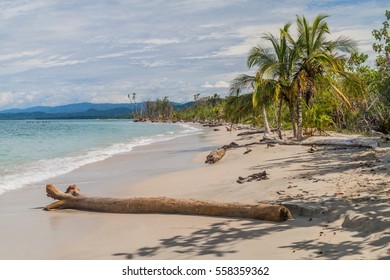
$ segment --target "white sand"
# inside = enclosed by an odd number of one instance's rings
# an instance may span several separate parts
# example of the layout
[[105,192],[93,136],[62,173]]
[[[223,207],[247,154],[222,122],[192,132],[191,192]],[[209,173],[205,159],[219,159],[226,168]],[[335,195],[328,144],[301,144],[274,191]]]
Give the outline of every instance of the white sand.
[[[76,183],[84,194],[94,196],[133,197],[159,196],[250,203],[268,202],[273,203],[285,203],[300,206],[293,219],[283,223],[276,223],[253,220],[173,215],[155,215],[91,213],[72,210],[63,210],[47,212],[36,209],[52,202],[44,193],[44,184],[21,190],[6,193],[0,197],[0,221],[2,228],[0,235],[0,259],[333,259],[388,259],[390,254],[389,239],[390,145],[382,143],[378,150],[350,148],[346,149],[320,148],[316,153],[308,153],[308,146],[279,146],[253,145],[249,147],[253,151],[245,155],[246,147],[228,150],[225,157],[214,165],[207,165],[203,163],[210,150],[234,141],[240,144],[257,142],[261,135],[237,137],[238,131],[228,132],[222,127],[221,131],[215,132],[211,129],[204,135],[187,137],[143,147],[128,154],[117,156],[102,162],[89,165],[50,181],[64,190],[68,184]],[[236,178],[265,170],[270,175],[268,180],[238,184]]]

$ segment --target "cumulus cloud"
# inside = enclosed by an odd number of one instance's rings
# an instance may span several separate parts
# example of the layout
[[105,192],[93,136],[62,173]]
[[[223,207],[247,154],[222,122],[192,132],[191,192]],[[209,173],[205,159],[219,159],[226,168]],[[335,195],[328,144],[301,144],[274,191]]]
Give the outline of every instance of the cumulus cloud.
[[201,86],[203,87],[201,88],[229,88],[229,86],[230,86],[228,82],[224,81],[217,81],[216,83],[212,84],[211,84],[208,82],[207,82]]
[[388,0],[362,1],[339,1],[281,0],[270,5],[267,1],[247,0],[220,1],[216,0],[152,1],[134,0],[101,1],[89,0],[78,1],[74,0],[5,0],[0,2],[0,17],[3,27],[0,31],[2,46],[0,50],[0,82],[2,94],[0,108],[23,107],[29,105],[56,104],[85,101],[119,102],[123,97],[125,103],[128,92],[138,92],[141,101],[169,96],[171,100],[184,101],[192,100],[194,94],[199,93],[205,94],[217,91],[222,95],[227,93],[228,84],[236,75],[247,72],[246,57],[251,47],[262,43],[261,37],[264,32],[276,33],[283,24],[295,21],[295,15],[302,14],[311,19],[320,13],[329,14],[328,22],[334,36],[345,35],[358,41],[360,51],[369,52],[373,60],[371,29],[381,27]]

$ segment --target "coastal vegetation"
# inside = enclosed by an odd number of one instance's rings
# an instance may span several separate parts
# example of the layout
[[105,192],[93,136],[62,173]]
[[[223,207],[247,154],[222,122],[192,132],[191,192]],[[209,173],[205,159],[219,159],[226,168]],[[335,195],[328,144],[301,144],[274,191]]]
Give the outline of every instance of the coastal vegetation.
[[292,130],[295,138],[300,141],[304,135],[323,135],[329,130],[370,134],[376,131],[386,134],[390,133],[390,10],[386,10],[385,19],[382,26],[372,31],[375,42],[372,47],[377,55],[375,66],[368,66],[368,54],[358,52],[354,41],[345,36],[334,37],[327,22],[327,15],[319,15],[311,21],[304,16],[297,16],[294,23],[289,22],[280,28],[277,34],[266,33],[261,36],[258,45],[252,47],[245,61],[248,71],[239,75],[231,81],[228,96],[223,92],[205,96],[200,93],[195,93],[192,101],[183,104],[172,102],[167,96],[159,99],[127,104],[96,104],[84,103],[54,107],[38,107],[25,110],[8,110],[0,113],[0,119],[51,119],[74,118],[133,118],[138,120],[163,121],[187,121],[205,123],[245,124],[263,128],[267,133],[284,129]]
[[386,11],[382,28],[371,31],[376,41],[372,46],[377,54],[376,67],[366,66],[368,55],[357,51],[355,41],[343,36],[331,40],[331,30],[326,21],[327,15],[319,15],[311,22],[304,16],[296,16],[296,30],[292,30],[293,25],[288,23],[282,27],[277,35],[267,33],[263,35],[261,44],[252,48],[246,60],[250,73],[238,75],[231,83],[229,96],[221,99],[217,93],[210,97],[196,97],[192,106],[176,114],[175,117],[187,120],[218,122],[222,120],[232,123],[242,123],[263,127],[267,133],[273,128],[277,130],[284,129],[292,129],[295,137],[299,140],[306,134],[321,134],[328,130],[370,133],[377,131],[384,133],[390,133],[390,11]]

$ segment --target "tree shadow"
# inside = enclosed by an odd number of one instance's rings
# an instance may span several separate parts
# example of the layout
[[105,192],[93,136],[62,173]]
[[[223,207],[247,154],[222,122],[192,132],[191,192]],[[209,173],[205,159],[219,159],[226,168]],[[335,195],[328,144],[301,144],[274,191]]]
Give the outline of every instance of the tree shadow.
[[289,168],[298,164],[299,169],[293,169],[292,171],[303,171],[307,176],[332,174],[352,170],[360,169],[363,174],[381,174],[390,175],[389,159],[378,152],[370,148],[350,147],[332,147],[325,146],[319,147],[315,153],[301,152],[289,157],[281,157],[269,160],[265,160],[261,165],[253,166],[252,169],[256,169]]
[[[380,259],[389,259],[390,226],[389,221],[390,214],[389,203],[389,191],[383,183],[387,184],[390,180],[373,182],[372,188],[366,188],[369,192],[352,196],[338,195],[314,195],[306,194],[300,198],[303,204],[313,201],[317,202],[319,207],[325,205],[328,209],[327,213],[317,212],[301,217],[297,216],[293,220],[282,223],[273,223],[253,220],[221,219],[204,229],[199,229],[187,234],[177,235],[159,240],[156,246],[138,248],[133,252],[124,252],[112,254],[115,256],[131,259],[156,257],[167,251],[175,253],[183,258],[190,258],[205,256],[210,259],[226,259],[238,253],[235,244],[248,240],[260,240],[277,232],[314,226],[321,226],[329,237],[337,231],[344,231],[352,233],[353,240],[342,240],[338,242],[334,239],[326,241],[318,238],[295,239],[291,244],[277,247],[283,250],[297,251],[299,250],[312,252],[312,259],[324,259],[365,258],[365,252],[378,253]],[[297,171],[295,177],[310,179],[317,178],[330,174],[337,174],[350,171],[372,178],[371,174],[384,175],[390,176],[389,158],[387,154],[379,154],[375,151],[367,148],[345,147],[321,147],[314,153],[300,152],[299,154],[289,157],[282,157],[267,161],[257,166],[252,166],[252,170],[266,170],[274,168],[282,169],[298,163],[300,167]],[[296,203],[296,198],[284,198],[276,203]],[[259,201],[259,203],[275,203],[275,201]],[[308,226],[307,219],[313,219]]]
[[364,255],[367,250],[373,253],[377,252],[381,259],[387,257],[382,255],[384,251],[390,252],[390,225],[389,220],[390,214],[388,199],[384,197],[361,197],[347,200],[343,197],[329,197],[331,202],[328,213],[307,213],[303,216],[294,215],[294,219],[283,223],[277,223],[254,220],[246,220],[218,218],[218,222],[213,223],[206,228],[196,230],[188,234],[177,235],[159,240],[158,246],[142,247],[132,252],[119,252],[112,255],[129,259],[139,259],[152,258],[167,252],[173,252],[178,256],[189,258],[204,256],[210,259],[226,259],[238,252],[234,245],[243,241],[252,240],[260,240],[278,232],[290,230],[296,228],[309,228],[315,226],[322,230],[324,235],[331,236],[342,231],[352,233],[353,240],[342,240],[338,242],[334,238],[326,241],[317,238],[294,241],[288,245],[277,247],[282,250],[288,248],[290,252],[301,251],[310,251],[313,259],[321,259],[366,258]]
[[[226,219],[225,221],[213,223],[207,228],[194,231],[188,235],[176,235],[169,238],[160,239],[158,246],[152,247],[145,247],[139,248],[136,252],[128,253],[116,253],[112,256],[123,256],[128,259],[152,257],[167,250],[172,251],[180,255],[191,257],[192,256],[206,256],[211,259],[225,258],[238,251],[232,249],[228,249],[229,246],[241,241],[246,240],[258,239],[266,235],[281,231],[287,230],[292,227],[288,222],[284,223],[275,223],[252,220],[246,220]],[[264,223],[267,223],[267,227],[264,229]]]

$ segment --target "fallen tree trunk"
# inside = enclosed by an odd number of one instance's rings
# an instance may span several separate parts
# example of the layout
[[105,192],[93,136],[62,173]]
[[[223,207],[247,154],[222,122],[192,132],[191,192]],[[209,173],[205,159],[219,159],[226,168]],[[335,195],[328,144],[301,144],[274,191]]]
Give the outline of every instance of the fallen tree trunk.
[[[265,132],[265,130],[252,130],[243,132],[237,134],[237,136],[245,136],[257,134],[261,134]],[[278,132],[278,129],[271,129],[271,132]]]
[[209,216],[215,216],[264,220],[278,222],[285,221],[292,218],[290,211],[285,207],[281,205],[260,204],[256,205],[252,205],[233,203],[222,203],[207,201],[177,199],[160,197],[152,198],[113,198],[89,197],[82,195],[76,185],[70,186],[65,193],[60,191],[53,185],[50,184],[46,186],[47,196],[59,200],[43,208],[44,210],[65,209],[72,209],[88,211],[116,213],[140,213],[198,215]]
[[275,139],[269,139],[263,140],[267,143],[271,143],[285,145],[307,145],[309,146],[316,145],[320,146],[321,145],[344,146],[357,147],[367,147],[374,148],[378,147],[378,142],[375,138],[365,137],[350,137],[346,138],[332,137],[311,137],[306,140],[300,142],[296,141],[292,141],[284,140],[286,141]]

